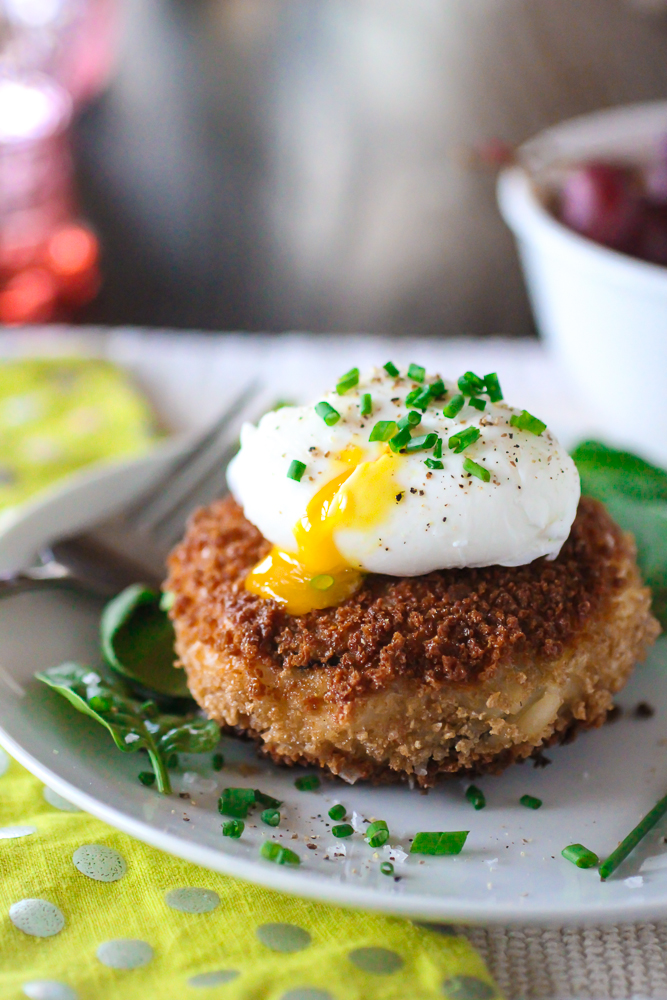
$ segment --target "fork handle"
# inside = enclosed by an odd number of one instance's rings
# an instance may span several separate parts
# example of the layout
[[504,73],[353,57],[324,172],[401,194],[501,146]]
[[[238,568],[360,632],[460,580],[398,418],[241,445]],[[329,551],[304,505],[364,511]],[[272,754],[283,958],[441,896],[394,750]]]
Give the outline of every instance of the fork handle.
[[43,564],[37,565],[9,574],[0,575],[0,599],[28,591],[42,590],[71,585],[76,587],[77,583],[70,569],[53,559]]

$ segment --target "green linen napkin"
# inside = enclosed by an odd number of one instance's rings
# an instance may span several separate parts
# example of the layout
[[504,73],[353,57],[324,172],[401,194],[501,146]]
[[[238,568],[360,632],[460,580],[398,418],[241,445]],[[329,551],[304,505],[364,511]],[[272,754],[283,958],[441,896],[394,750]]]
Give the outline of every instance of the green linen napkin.
[[179,1000],[207,996],[221,1000],[444,1000],[491,1000],[499,995],[482,961],[466,940],[452,932],[436,933],[407,921],[347,910],[294,898],[199,868],[136,841],[83,812],[76,811],[0,751],[0,833],[0,997],[9,1000],[150,1000]]
[[18,504],[63,476],[93,462],[135,455],[145,450],[157,438],[155,423],[150,407],[123,372],[104,360],[84,358],[28,358],[0,362],[0,510]]

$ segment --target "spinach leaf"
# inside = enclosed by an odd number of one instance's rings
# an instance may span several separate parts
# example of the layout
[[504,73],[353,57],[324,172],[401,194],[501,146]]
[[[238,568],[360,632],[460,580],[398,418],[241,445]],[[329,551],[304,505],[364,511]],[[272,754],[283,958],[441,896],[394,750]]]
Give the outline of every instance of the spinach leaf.
[[64,697],[79,711],[91,717],[108,729],[117,747],[124,752],[147,751],[157,779],[158,790],[166,795],[172,792],[166,761],[167,756],[174,752],[200,753],[212,751],[217,746],[220,736],[219,726],[213,721],[192,715],[186,717],[163,714],[153,701],[142,702],[134,698],[125,683],[118,678],[109,678],[84,665],[69,662],[36,674],[37,678]]
[[175,655],[174,647],[175,637],[172,623],[160,604],[160,594],[141,584],[132,584],[109,602],[104,609],[101,621],[101,642],[104,659],[113,670],[157,694],[175,698],[190,698],[184,670],[174,667]]
[[611,514],[620,526],[634,535],[637,546],[638,563],[644,579],[653,592],[653,611],[663,626],[667,628],[667,473],[630,453],[616,450],[596,441],[586,441],[579,445],[572,454],[580,475],[583,493],[603,501]]

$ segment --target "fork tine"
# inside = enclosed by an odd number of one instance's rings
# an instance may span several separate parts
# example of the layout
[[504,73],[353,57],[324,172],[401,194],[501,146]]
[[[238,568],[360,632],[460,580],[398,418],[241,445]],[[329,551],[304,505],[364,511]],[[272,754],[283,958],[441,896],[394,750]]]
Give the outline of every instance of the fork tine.
[[[165,495],[172,496],[172,490],[178,495],[178,483],[189,482],[189,474],[199,459],[205,460],[206,456],[219,445],[219,438],[223,431],[259,391],[260,385],[258,381],[253,381],[244,388],[229,407],[225,408],[213,425],[196,439],[184,454],[168,467],[166,471],[123,511],[122,519],[128,525],[151,521],[151,512],[164,506]],[[160,517],[166,516],[161,512]]]

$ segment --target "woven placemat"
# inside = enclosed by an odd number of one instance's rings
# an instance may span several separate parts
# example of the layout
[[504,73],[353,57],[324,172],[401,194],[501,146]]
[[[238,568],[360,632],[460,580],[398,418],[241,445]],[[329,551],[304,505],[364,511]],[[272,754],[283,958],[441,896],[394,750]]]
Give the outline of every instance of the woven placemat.
[[508,1000],[539,998],[575,998],[583,1000],[605,1000],[609,998],[667,998],[667,922],[648,922],[600,927],[548,929],[536,928],[495,928],[463,927],[459,929],[479,951],[496,981]]

